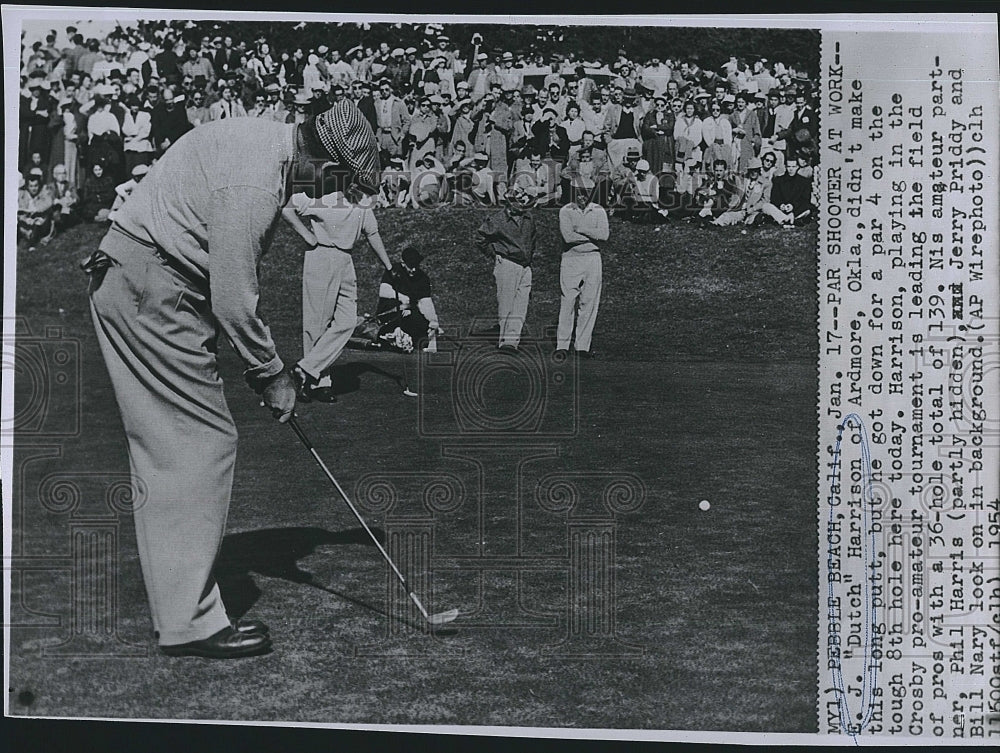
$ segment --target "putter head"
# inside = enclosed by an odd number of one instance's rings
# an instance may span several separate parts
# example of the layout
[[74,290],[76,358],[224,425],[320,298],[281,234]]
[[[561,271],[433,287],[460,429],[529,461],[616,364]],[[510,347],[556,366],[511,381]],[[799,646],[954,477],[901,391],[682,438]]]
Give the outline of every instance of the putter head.
[[404,389],[403,393],[402,394],[409,397],[419,397],[418,393],[413,391],[409,389]]
[[434,625],[440,625],[449,623],[455,620],[459,613],[458,609],[453,609],[448,611],[435,614],[429,616],[428,619],[429,624]]

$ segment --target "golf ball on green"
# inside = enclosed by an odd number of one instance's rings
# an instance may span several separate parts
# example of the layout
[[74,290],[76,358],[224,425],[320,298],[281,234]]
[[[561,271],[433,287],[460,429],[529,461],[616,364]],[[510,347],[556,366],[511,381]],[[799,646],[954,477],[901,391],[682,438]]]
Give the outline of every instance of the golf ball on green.
[[699,507],[702,511],[706,511],[709,510],[711,505],[710,504],[708,500],[703,500],[699,503]]

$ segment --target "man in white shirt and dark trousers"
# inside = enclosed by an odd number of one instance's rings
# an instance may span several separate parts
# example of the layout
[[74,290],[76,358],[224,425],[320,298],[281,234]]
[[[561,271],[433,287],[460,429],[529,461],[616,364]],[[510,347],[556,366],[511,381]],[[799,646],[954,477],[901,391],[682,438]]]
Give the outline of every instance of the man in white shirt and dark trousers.
[[577,356],[585,358],[592,358],[591,341],[599,306],[602,281],[602,262],[599,245],[609,238],[609,226],[607,214],[604,208],[590,200],[595,183],[591,180],[578,175],[571,184],[573,201],[560,209],[559,222],[564,245],[560,270],[561,302],[557,334],[556,354],[567,355],[572,340]]

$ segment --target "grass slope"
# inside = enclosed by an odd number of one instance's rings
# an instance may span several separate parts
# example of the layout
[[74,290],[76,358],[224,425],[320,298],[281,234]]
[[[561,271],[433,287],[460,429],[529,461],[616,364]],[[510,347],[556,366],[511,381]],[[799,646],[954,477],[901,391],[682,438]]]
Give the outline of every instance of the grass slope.
[[[815,730],[816,627],[815,448],[815,237],[810,231],[637,228],[614,221],[605,264],[605,290],[597,329],[601,360],[581,363],[573,379],[579,402],[577,433],[571,438],[539,441],[538,457],[518,467],[527,442],[490,441],[478,452],[460,438],[449,443],[419,433],[418,410],[446,411],[453,396],[440,373],[427,374],[420,402],[398,394],[399,359],[348,351],[336,376],[343,396],[338,406],[302,406],[301,422],[349,491],[368,474],[422,473],[461,478],[465,492],[456,508],[434,517],[434,556],[443,558],[515,551],[519,524],[523,554],[566,559],[568,517],[538,509],[529,490],[551,473],[631,472],[645,485],[645,503],[616,519],[615,599],[618,645],[640,648],[638,655],[566,657],[552,651],[567,634],[565,570],[524,574],[521,606],[550,623],[529,625],[512,600],[517,576],[510,570],[435,568],[431,609],[459,606],[474,625],[435,638],[410,631],[386,637],[386,568],[288,429],[274,425],[240,382],[240,366],[226,347],[220,365],[241,437],[233,501],[218,574],[230,609],[269,621],[277,650],[267,657],[232,663],[169,659],[155,652],[130,519],[120,518],[117,572],[119,636],[145,654],[129,658],[62,657],[46,653],[66,637],[73,595],[66,572],[27,572],[20,582],[25,608],[60,618],[61,627],[17,627],[11,632],[11,708],[21,714],[355,722],[789,731]],[[80,436],[53,442],[20,438],[15,461],[15,551],[30,556],[66,554],[70,519],[38,504],[47,475],[73,474],[82,489],[79,513],[101,513],[108,477],[128,470],[121,424],[86,312],[83,278],[74,265],[101,237],[96,228],[79,228],[18,262],[18,312],[36,335],[55,324],[80,343],[81,403],[56,403],[54,410],[81,411]],[[425,253],[443,323],[464,334],[472,317],[491,315],[495,301],[490,269],[469,242],[482,212],[380,213],[388,247],[414,241]],[[262,269],[263,304],[282,353],[290,360],[299,355],[299,243],[282,227]],[[535,333],[554,323],[558,309],[558,251],[556,217],[541,215],[541,259],[536,266],[529,326]],[[365,251],[357,255],[362,312],[374,307],[375,262]],[[499,415],[520,405],[515,375],[509,389],[492,382],[487,398]],[[18,375],[18,404],[31,400],[31,384]],[[389,526],[383,514],[368,513],[371,524]],[[14,611],[21,624],[42,618]],[[25,689],[34,696],[29,706],[17,700]]]

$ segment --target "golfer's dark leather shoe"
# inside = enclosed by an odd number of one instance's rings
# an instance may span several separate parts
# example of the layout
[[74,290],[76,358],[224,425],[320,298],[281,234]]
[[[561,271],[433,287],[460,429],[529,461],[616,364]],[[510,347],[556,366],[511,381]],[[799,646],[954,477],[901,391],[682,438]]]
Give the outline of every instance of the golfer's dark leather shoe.
[[166,655],[174,657],[191,656],[220,659],[241,658],[267,653],[271,650],[271,641],[268,635],[257,632],[245,633],[235,629],[230,625],[206,639],[176,645],[160,646],[161,651]]
[[266,635],[269,634],[269,627],[262,621],[254,619],[240,619],[232,622],[232,627],[237,631],[241,633],[258,633]]

